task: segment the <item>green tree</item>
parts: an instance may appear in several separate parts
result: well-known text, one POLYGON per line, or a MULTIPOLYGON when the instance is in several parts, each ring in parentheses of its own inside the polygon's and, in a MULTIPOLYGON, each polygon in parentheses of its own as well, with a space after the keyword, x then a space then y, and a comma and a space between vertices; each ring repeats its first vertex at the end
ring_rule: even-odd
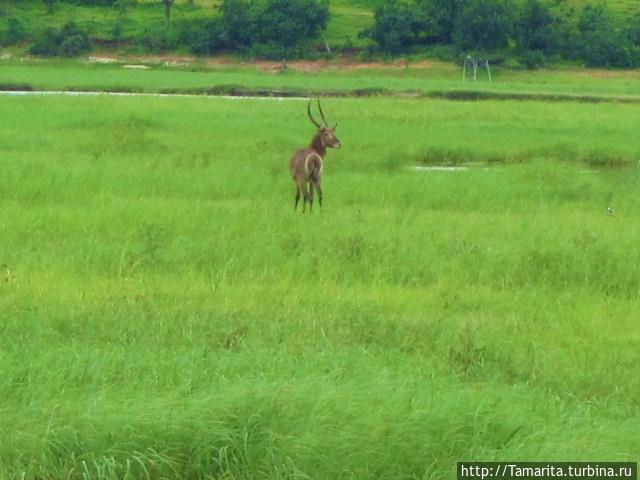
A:
POLYGON ((5 46, 10 45, 14 45, 19 43, 24 40, 27 36, 25 29, 17 18, 9 17, 7 29, 2 39, 1 44, 5 46))
POLYGON ((329 15, 329 6, 327 0, 268 0, 255 21, 258 33, 258 42, 267 44, 272 43, 288 50, 305 41, 315 37, 326 28, 329 15))
POLYGON ((640 47, 640 13, 632 17, 627 26, 626 33, 629 39, 635 46, 640 47))
POLYGON ((120 41, 122 39, 125 25, 127 22, 127 18, 128 10, 136 4, 136 0, 116 0, 113 5, 117 12, 116 20, 112 29, 112 33, 113 37, 116 41, 120 41))
POLYGON ((578 23, 578 27, 582 37, 582 54, 587 66, 600 67, 632 68, 638 64, 638 50, 622 27, 618 25, 611 12, 604 4, 587 5, 583 10, 578 23))
POLYGON ((162 0, 163 6, 164 4, 165 21, 167 28, 170 27, 171 19, 171 11, 174 1, 175 0, 162 0))
POLYGON ((456 45, 463 50, 475 49, 482 50, 492 50, 505 47, 512 32, 513 19, 511 6, 508 0, 470 0, 462 8, 456 18, 453 38, 456 45))
POLYGON ((552 13, 550 5, 542 0, 525 0, 518 12, 516 21, 514 27, 514 32, 517 43, 520 50, 539 51, 548 51, 550 44, 551 27, 555 19, 552 13))
POLYGON ((222 39, 222 44, 227 48, 237 50, 245 49, 258 45, 270 45, 282 52, 295 47, 317 36, 326 26, 329 15, 328 0, 223 0, 221 7, 221 18, 222 36, 218 24, 212 24, 208 26, 214 36, 222 39))
POLYGON ((54 4, 59 0, 43 0, 47 8, 47 12, 48 14, 52 14, 53 12, 54 4))
POLYGON ((409 47, 417 44, 425 39, 426 26, 425 19, 419 14, 416 4, 401 0, 384 0, 375 11, 375 21, 372 27, 364 31, 360 35, 374 40, 383 51, 395 53, 405 50, 409 47))
POLYGON ((417 14, 424 22, 429 38, 437 42, 444 43, 453 43, 453 33, 455 25, 455 21, 461 9, 467 2, 467 0, 421 0, 418 4, 418 10, 417 14))
POLYGON ((244 0, 223 0, 221 7, 222 29, 223 42, 226 47, 231 49, 246 48, 250 46, 255 36, 254 31, 255 31, 254 18, 250 11, 250 4, 244 0))

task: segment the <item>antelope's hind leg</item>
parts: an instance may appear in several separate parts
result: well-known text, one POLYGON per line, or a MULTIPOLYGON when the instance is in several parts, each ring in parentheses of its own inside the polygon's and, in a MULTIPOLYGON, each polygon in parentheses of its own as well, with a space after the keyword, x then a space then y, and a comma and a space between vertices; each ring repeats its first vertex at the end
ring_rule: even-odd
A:
POLYGON ((313 187, 314 188, 318 195, 319 206, 322 207, 323 198, 323 194, 320 182, 319 181, 315 181, 317 182, 314 182, 313 187))
POLYGON ((310 204, 309 210, 312 211, 314 196, 314 184, 315 183, 311 182, 309 184, 309 206, 310 204))
POLYGON ((298 198, 301 191, 303 198, 303 202, 302 213, 304 213, 306 208, 306 204, 309 199, 309 193, 308 193, 306 185, 304 181, 302 181, 297 183, 298 191, 298 198))
POLYGON ((297 210, 298 203, 301 195, 299 186, 296 183, 296 190, 295 199, 294 210, 297 210))

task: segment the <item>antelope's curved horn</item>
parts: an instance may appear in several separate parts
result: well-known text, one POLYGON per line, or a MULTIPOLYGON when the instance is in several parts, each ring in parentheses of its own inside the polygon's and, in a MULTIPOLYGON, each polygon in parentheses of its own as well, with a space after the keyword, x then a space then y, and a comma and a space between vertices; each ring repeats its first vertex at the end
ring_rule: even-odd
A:
POLYGON ((325 126, 327 127, 329 126, 324 115, 322 108, 321 107, 320 100, 318 97, 317 101, 318 109, 320 113, 325 126))
POLYGON ((310 98, 309 100, 307 110, 308 116, 311 122, 319 129, 321 128, 321 125, 312 117, 311 110, 311 104, 312 100, 310 98))

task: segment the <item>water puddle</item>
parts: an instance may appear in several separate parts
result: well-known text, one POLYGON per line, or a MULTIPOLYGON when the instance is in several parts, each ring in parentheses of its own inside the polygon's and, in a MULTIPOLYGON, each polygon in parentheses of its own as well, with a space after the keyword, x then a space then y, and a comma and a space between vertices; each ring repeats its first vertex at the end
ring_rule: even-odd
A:
POLYGON ((76 96, 107 96, 130 97, 177 97, 220 98, 234 100, 242 100, 247 99, 280 101, 291 100, 296 101, 307 100, 307 97, 289 97, 268 96, 236 95, 213 95, 191 94, 155 93, 125 92, 75 91, 39 91, 17 90, 0 90, 0 95, 19 96, 38 95, 42 96, 47 95, 76 96))
POLYGON ((443 171, 448 172, 465 171, 470 168, 467 166, 457 166, 437 165, 433 165, 427 166, 419 165, 410 167, 411 170, 416 171, 443 171))

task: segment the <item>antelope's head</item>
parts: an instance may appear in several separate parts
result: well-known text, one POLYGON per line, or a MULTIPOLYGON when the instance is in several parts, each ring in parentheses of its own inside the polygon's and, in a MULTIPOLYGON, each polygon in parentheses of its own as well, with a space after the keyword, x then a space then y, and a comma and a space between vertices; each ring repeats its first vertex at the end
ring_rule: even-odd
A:
POLYGON ((307 110, 310 121, 314 124, 317 129, 316 137, 318 138, 324 148, 341 148, 342 145, 340 140, 336 137, 335 132, 337 128, 337 124, 331 128, 326 120, 321 107, 319 98, 317 101, 318 108, 324 124, 323 126, 314 119, 311 113, 311 98, 309 101, 307 110))

